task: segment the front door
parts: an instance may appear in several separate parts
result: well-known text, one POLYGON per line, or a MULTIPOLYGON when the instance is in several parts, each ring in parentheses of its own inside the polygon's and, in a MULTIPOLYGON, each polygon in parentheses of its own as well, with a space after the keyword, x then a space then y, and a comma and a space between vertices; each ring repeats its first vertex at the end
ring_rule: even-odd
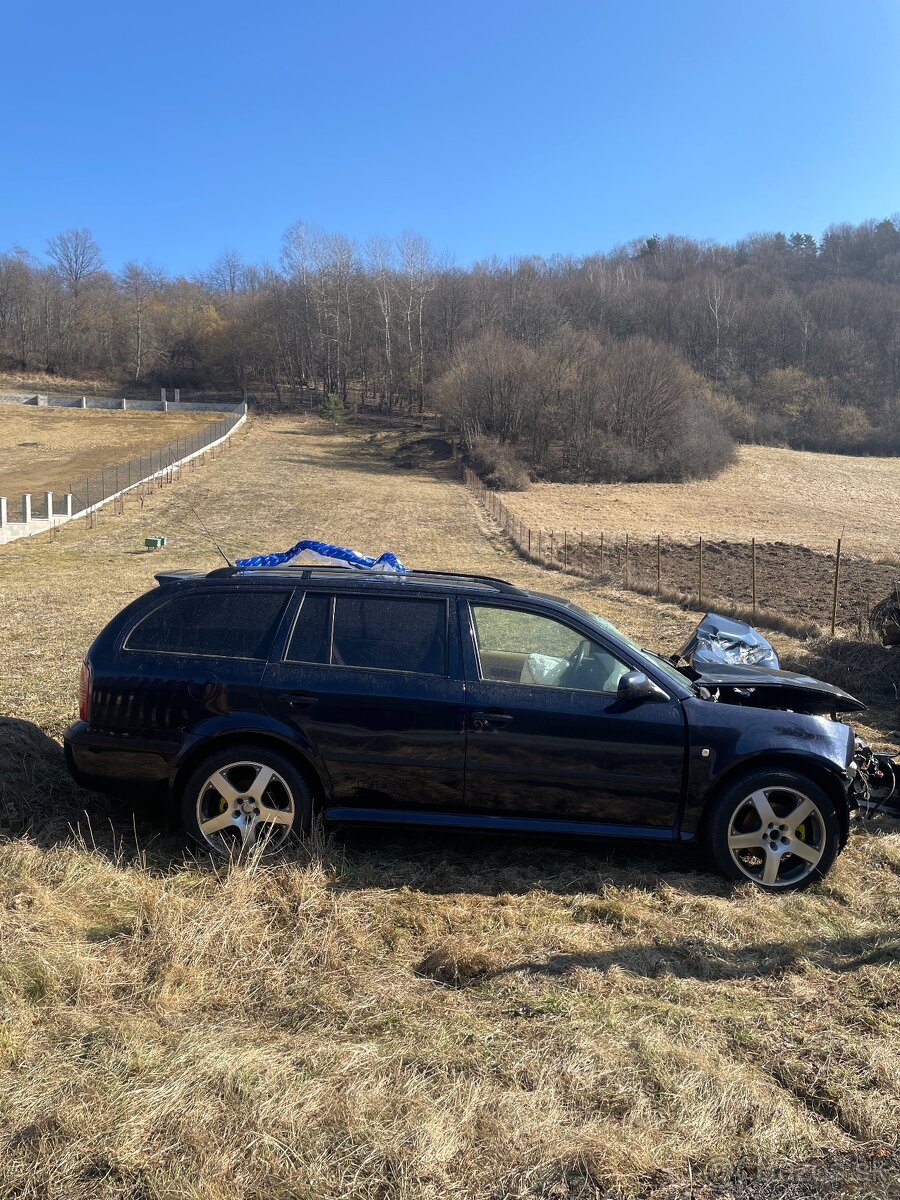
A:
POLYGON ((283 659, 268 666, 263 683, 266 708, 315 746, 329 773, 333 792, 331 816, 375 820, 378 810, 461 811, 463 804, 465 741, 465 705, 456 616, 446 599, 348 594, 328 595, 311 591, 305 595, 283 659))
POLYGON ((637 666, 605 644, 561 620, 504 603, 479 602, 462 605, 467 678, 467 715, 466 806, 468 812, 504 817, 528 817, 609 824, 626 833, 628 826, 672 831, 680 802, 685 754, 685 720, 678 699, 623 702, 615 695, 620 677, 637 666))

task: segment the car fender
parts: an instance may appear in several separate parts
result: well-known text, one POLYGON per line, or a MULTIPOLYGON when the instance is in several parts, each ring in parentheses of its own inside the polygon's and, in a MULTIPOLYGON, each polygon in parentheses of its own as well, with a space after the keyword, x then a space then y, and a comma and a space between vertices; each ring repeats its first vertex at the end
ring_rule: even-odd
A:
POLYGON ((688 729, 688 754, 685 801, 680 824, 681 837, 691 838, 696 834, 708 801, 727 781, 741 771, 768 765, 778 765, 809 773, 812 778, 826 782, 833 795, 845 795, 850 779, 849 770, 854 748, 854 735, 851 727, 827 718, 784 711, 719 704, 693 697, 684 703, 688 729))
POLYGON ((327 768, 315 745, 295 728, 263 713, 238 711, 232 713, 213 716, 197 725, 183 741, 176 756, 171 762, 170 789, 175 796, 184 779, 199 759, 227 742, 235 742, 245 738, 269 741, 294 759, 300 759, 318 786, 323 802, 327 805, 333 800, 333 789, 327 768))

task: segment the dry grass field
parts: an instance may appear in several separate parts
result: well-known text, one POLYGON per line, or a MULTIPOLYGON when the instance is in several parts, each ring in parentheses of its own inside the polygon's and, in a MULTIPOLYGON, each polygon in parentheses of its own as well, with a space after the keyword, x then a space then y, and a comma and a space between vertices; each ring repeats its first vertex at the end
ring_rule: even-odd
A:
MULTIPOLYGON (((651 1196, 656 1199, 897 1196, 900 1117, 900 932, 900 830, 884 821, 856 833, 827 882, 798 897, 779 899, 728 887, 683 853, 438 835, 344 834, 321 837, 272 866, 218 867, 191 857, 157 811, 133 816, 127 804, 81 794, 67 779, 56 738, 73 714, 78 664, 93 635, 165 565, 217 565, 188 503, 201 507, 230 555, 285 548, 302 535, 330 538, 374 553, 390 548, 415 565, 477 570, 573 595, 651 646, 673 647, 696 621, 685 610, 545 571, 518 560, 453 475, 421 468, 398 471, 390 459, 391 438, 328 434, 315 419, 255 421, 228 452, 115 515, 64 526, 59 539, 0 547, 0 830, 0 1101, 0 1196, 45 1200, 306 1200, 320 1197, 413 1200, 651 1196), (140 550, 149 532, 170 538, 161 555, 140 550)), ((872 731, 888 742, 895 713, 874 713, 872 731)), ((812 649, 779 637, 779 646, 801 661, 812 649)))
POLYGON ((87 410, 0 404, 0 494, 16 501, 23 492, 34 492, 37 499, 42 491, 63 492, 85 475, 164 446, 175 439, 185 437, 216 419, 214 412, 175 412, 87 410))
POLYGON ((754 535, 758 541, 792 543, 830 552, 843 531, 845 552, 867 558, 900 555, 896 514, 900 509, 900 461, 896 458, 856 457, 796 451, 759 446, 741 446, 736 463, 714 479, 678 484, 536 484, 526 493, 507 496, 513 510, 527 524, 535 527, 652 535, 695 541, 698 535, 717 540, 748 542, 754 535))

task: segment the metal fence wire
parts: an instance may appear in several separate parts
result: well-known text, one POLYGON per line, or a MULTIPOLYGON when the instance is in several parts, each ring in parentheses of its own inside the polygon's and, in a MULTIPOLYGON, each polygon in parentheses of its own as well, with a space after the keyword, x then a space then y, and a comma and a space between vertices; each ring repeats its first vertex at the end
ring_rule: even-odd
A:
POLYGON ((73 496, 72 509, 74 514, 90 509, 139 484, 172 469, 181 461, 200 452, 229 434, 241 419, 239 412, 221 418, 185 437, 175 439, 167 445, 131 459, 106 467, 71 483, 67 489, 73 496))

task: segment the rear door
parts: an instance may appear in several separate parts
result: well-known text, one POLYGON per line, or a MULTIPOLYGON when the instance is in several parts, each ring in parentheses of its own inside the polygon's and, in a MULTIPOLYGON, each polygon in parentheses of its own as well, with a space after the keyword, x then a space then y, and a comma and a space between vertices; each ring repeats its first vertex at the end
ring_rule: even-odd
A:
POLYGON ((269 664, 263 681, 266 710, 291 725, 316 747, 332 778, 334 818, 375 818, 378 810, 421 811, 462 811, 465 749, 465 701, 455 604, 443 596, 417 596, 307 591, 281 661, 269 664))
POLYGON ((468 812, 487 815, 601 823, 627 830, 655 828, 663 835, 672 831, 680 804, 685 753, 685 719, 678 699, 624 703, 616 697, 619 678, 636 667, 619 651, 563 620, 504 602, 460 602, 467 676, 467 739, 466 802, 468 812))

